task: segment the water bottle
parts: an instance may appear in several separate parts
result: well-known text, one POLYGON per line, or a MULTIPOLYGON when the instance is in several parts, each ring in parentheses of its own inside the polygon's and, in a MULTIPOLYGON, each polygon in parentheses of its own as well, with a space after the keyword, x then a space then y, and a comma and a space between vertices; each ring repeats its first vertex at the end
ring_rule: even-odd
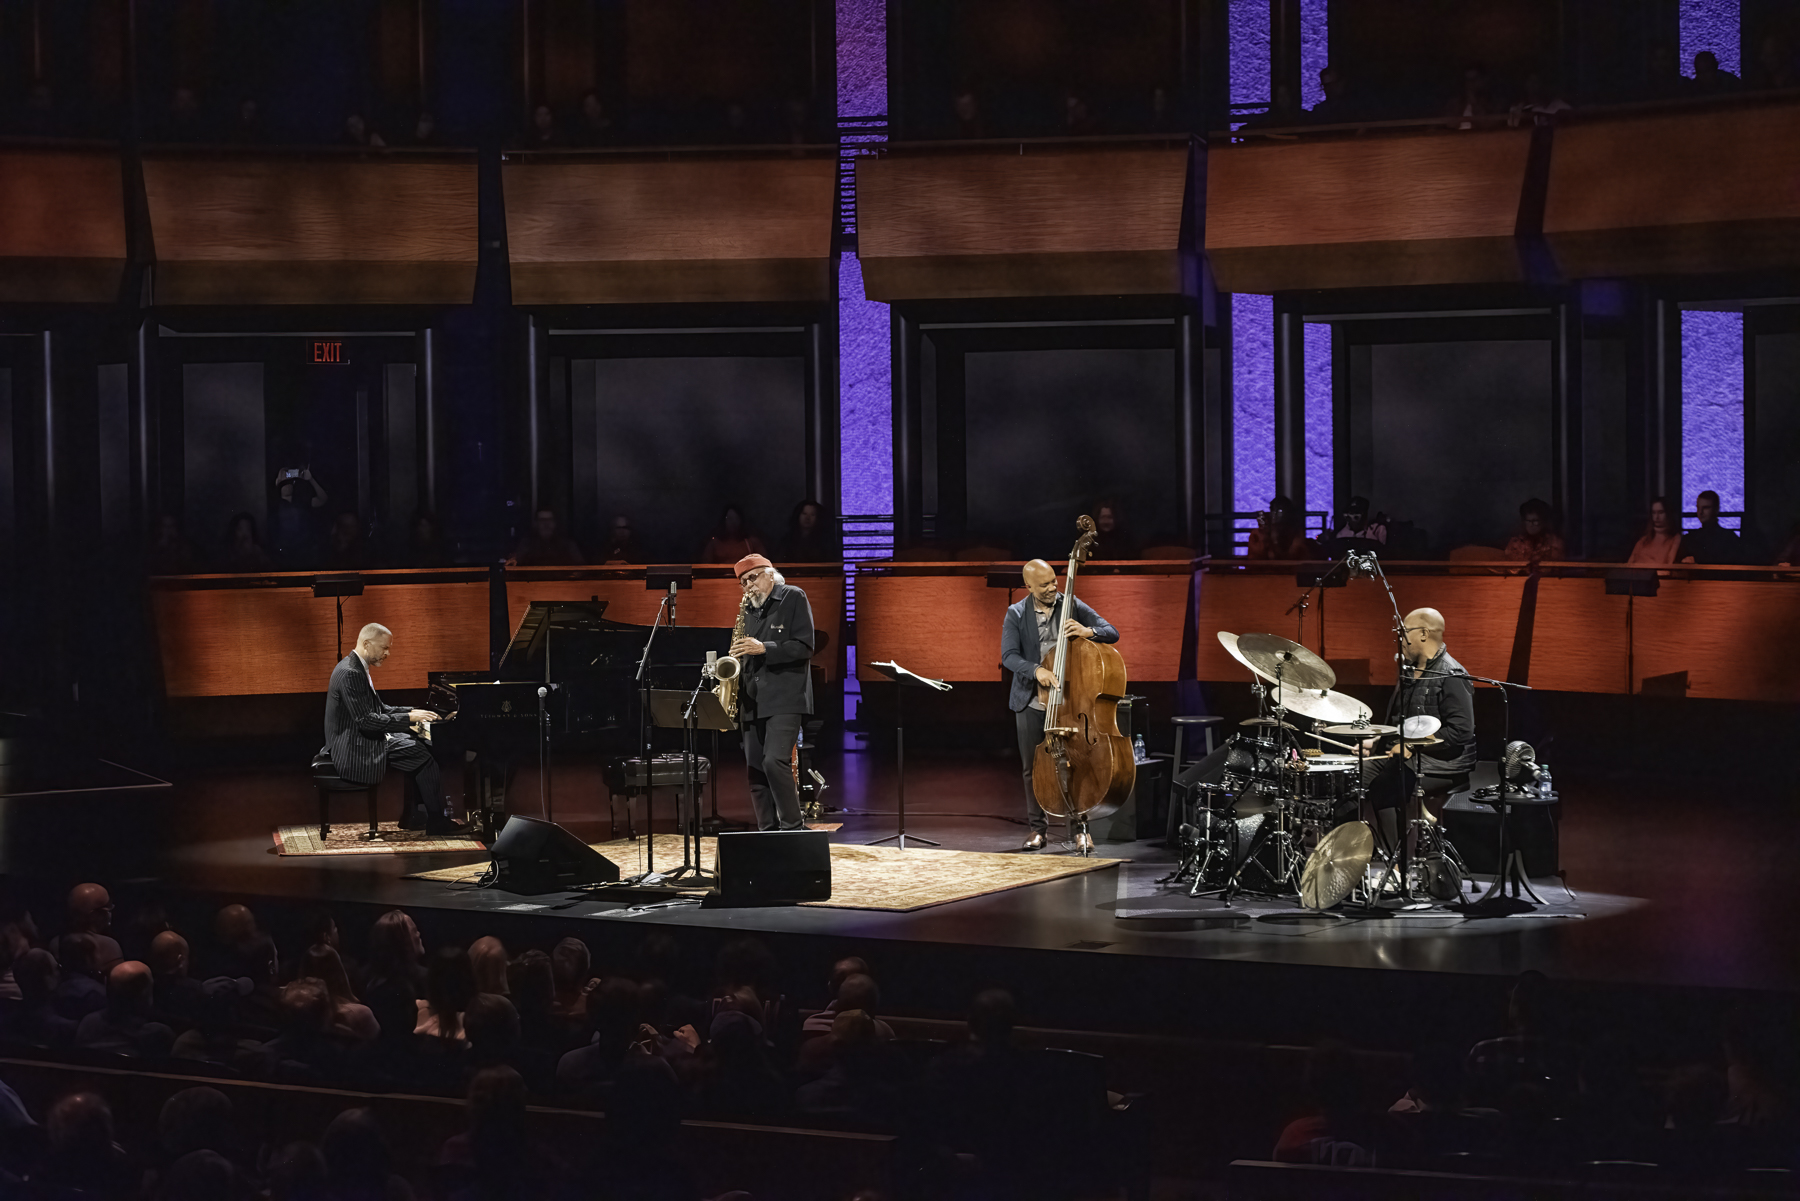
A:
POLYGON ((1539 768, 1537 784, 1538 796, 1542 801, 1549 801, 1553 794, 1553 781, 1550 769, 1547 764, 1539 764, 1539 768))
POLYGON ((1146 761, 1148 756, 1144 737, 1141 732, 1134 737, 1134 752, 1136 760, 1140 762, 1146 761))

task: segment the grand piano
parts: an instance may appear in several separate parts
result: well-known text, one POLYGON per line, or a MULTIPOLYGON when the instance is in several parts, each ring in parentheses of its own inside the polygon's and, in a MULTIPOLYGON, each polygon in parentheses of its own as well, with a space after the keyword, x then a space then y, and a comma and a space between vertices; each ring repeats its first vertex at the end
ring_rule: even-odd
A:
POLYGON ((605 618, 606 601, 531 602, 493 672, 429 671, 429 709, 454 719, 434 724, 432 737, 439 750, 473 752, 474 796, 469 806, 490 839, 509 812, 507 790, 518 761, 534 761, 539 749, 539 687, 546 687, 547 747, 552 754, 568 749, 611 756, 641 752, 645 740, 639 665, 655 629, 646 675, 654 688, 693 688, 708 651, 727 653, 732 631, 725 627, 653 626, 616 622, 605 618))

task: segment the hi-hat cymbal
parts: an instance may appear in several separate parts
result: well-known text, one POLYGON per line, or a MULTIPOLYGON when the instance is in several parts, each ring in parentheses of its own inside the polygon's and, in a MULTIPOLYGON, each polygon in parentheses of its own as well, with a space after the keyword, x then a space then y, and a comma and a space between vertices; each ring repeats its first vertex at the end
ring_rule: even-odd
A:
POLYGON ((1334 688, 1336 683, 1335 672, 1324 660, 1301 644, 1270 634, 1245 634, 1238 637, 1238 651, 1253 670, 1266 679, 1280 682, 1285 689, 1324 691, 1334 688))
POLYGON ((1221 630, 1217 632, 1218 640, 1231 656, 1248 670, 1271 683, 1275 682, 1274 677, 1267 675, 1258 669, 1244 654, 1239 647, 1239 635, 1221 630))
POLYGON ((1366 720, 1373 714, 1369 707, 1355 698, 1340 692, 1325 690, 1297 690, 1283 689, 1280 698, 1282 705, 1289 710, 1315 720, 1349 724, 1359 720, 1366 720))
POLYGON ((1398 733, 1398 727, 1389 725, 1345 723, 1347 724, 1332 725, 1323 727, 1323 733, 1347 736, 1372 737, 1398 733))
POLYGON ((1239 725, 1250 727, 1273 727, 1278 726, 1284 730, 1295 731, 1296 727, 1284 721, 1280 721, 1276 719, 1258 717, 1242 720, 1239 725))
POLYGON ((1409 742, 1421 741, 1437 733, 1441 726, 1441 720, 1434 716, 1421 714, 1405 718, 1401 724, 1402 736, 1409 742))
POLYGON ((1366 823, 1358 821, 1339 826, 1320 840, 1304 866, 1300 888, 1301 902, 1304 907, 1315 910, 1328 909, 1345 899, 1365 872, 1373 851, 1374 840, 1372 831, 1366 823))

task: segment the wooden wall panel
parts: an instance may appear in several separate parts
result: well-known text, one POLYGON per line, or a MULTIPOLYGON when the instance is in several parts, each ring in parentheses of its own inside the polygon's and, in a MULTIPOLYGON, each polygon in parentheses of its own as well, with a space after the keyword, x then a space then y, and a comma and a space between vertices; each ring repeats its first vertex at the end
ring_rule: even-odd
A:
POLYGON ((1188 148, 1117 145, 1103 148, 1016 153, 917 153, 857 160, 858 239, 867 296, 877 300, 1040 295, 1175 294, 1187 287, 1179 247, 1189 161, 1188 148))
POLYGON ((1628 642, 1626 620, 1626 597, 1606 595, 1604 579, 1543 579, 1539 585, 1528 681, 1532 687, 1559 691, 1623 694, 1627 689, 1628 642))
MULTIPOLYGON (((1510 662, 1524 577, 1394 577, 1391 581, 1402 616, 1416 607, 1432 607, 1444 614, 1448 651, 1473 674, 1505 679, 1510 662)), ((1393 630, 1393 609, 1379 581, 1358 580, 1334 592, 1326 610, 1325 624, 1329 659, 1369 659, 1371 681, 1381 683, 1393 681, 1396 642, 1393 630)))
POLYGON ((1573 124, 1557 131, 1546 200, 1545 235, 1565 275, 1575 277, 1769 270, 1800 265, 1800 104, 1721 108, 1573 124))
POLYGON ((836 188, 835 159, 779 157, 675 160, 623 159, 597 162, 513 161, 502 167, 514 301, 519 304, 739 301, 817 301, 831 298, 830 256, 836 188))
POLYGON ((127 255, 121 159, 116 151, 11 149, 0 150, 0 303, 114 303, 117 299, 127 255))
MULTIPOLYGON (((1202 577, 1197 652, 1198 679, 1249 683, 1251 674, 1224 649, 1216 636, 1222 630, 1235 634, 1274 633, 1293 640, 1300 628, 1287 610, 1301 594, 1291 575, 1241 575, 1207 574, 1202 577)), ((1307 612, 1303 643, 1316 650, 1319 645, 1319 611, 1315 606, 1307 612)), ((1332 589, 1327 604, 1333 603, 1344 589, 1332 589)), ((1336 658, 1336 648, 1328 648, 1336 658)))
POLYGON ((1206 250, 1221 291, 1261 293, 1305 289, 1519 281, 1524 277, 1513 240, 1532 136, 1527 129, 1222 146, 1209 151, 1207 161, 1206 250))
POLYGON ((1720 581, 1662 579, 1656 598, 1636 597, 1633 606, 1634 675, 1639 688, 1646 677, 1688 672, 1688 696, 1739 699, 1786 705, 1800 701, 1800 641, 1793 632, 1800 629, 1800 583, 1781 582, 1720 581))
MULTIPOLYGON (((311 596, 311 574, 300 577, 305 586, 154 590, 151 596, 168 697, 252 695, 317 692, 322 698, 337 657, 335 601, 311 596)), ((488 664, 487 584, 483 583, 421 583, 368 587, 362 596, 344 599, 344 651, 348 654, 362 625, 375 620, 395 632, 391 656, 374 675, 380 689, 423 689, 429 670, 481 670, 488 664)))
POLYGON ((147 155, 144 164, 146 194, 157 253, 155 300, 163 304, 467 304, 472 299, 477 255, 477 183, 474 156, 459 161, 353 157, 301 158, 147 155))

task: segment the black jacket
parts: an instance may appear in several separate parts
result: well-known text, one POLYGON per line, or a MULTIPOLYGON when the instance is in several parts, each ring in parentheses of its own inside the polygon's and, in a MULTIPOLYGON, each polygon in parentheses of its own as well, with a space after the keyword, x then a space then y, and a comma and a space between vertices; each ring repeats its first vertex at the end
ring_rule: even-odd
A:
MULTIPOLYGON (((1012 675, 1008 703, 1012 711, 1019 712, 1028 707, 1037 690, 1035 672, 1049 648, 1039 646, 1037 619, 1034 599, 1028 595, 1009 607, 1003 621, 1001 649, 1001 667, 1012 675)), ((1094 642, 1115 643, 1120 639, 1117 630, 1078 596, 1074 600, 1074 619, 1095 631, 1094 642)), ((1066 597, 1060 592, 1052 608, 1051 629, 1059 629, 1062 623, 1066 597)))
POLYGON ((749 608, 745 617, 745 636, 764 642, 765 654, 744 656, 739 697, 739 719, 748 721, 780 714, 812 715, 814 704, 810 663, 815 647, 815 633, 809 600, 799 587, 778 583, 760 609, 749 608))
POLYGON ((361 784, 378 784, 386 771, 387 734, 408 731, 410 708, 383 704, 374 690, 368 670, 354 650, 335 667, 329 682, 324 719, 325 746, 340 777, 361 784))
POLYGON ((1473 709, 1473 686, 1463 666, 1442 650, 1424 666, 1422 677, 1414 679, 1410 667, 1403 667, 1388 707, 1386 724, 1397 725, 1404 716, 1431 715, 1442 722, 1436 735, 1442 742, 1422 747, 1417 751, 1420 775, 1444 777, 1470 773, 1476 761, 1475 727, 1473 709))

